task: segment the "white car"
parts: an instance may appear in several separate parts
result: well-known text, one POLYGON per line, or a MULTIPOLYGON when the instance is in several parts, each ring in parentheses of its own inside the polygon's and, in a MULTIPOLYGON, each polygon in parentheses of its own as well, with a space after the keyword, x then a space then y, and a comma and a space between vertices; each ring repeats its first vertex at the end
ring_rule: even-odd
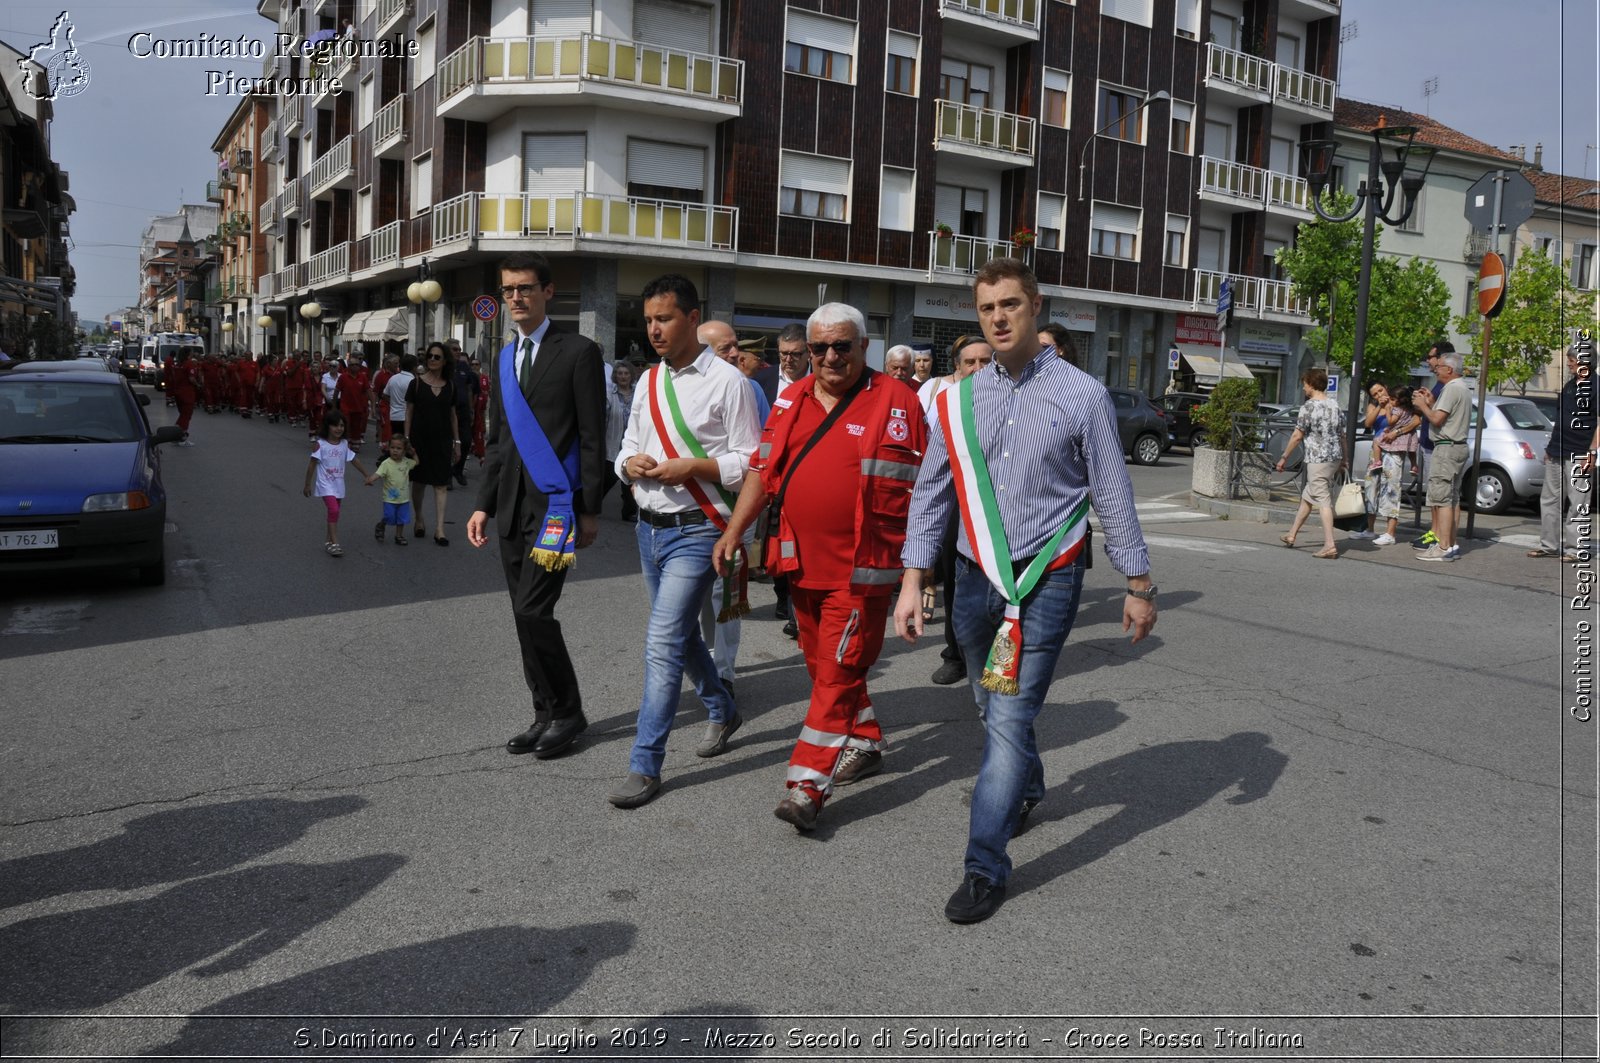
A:
MULTIPOLYGON (((1478 512, 1501 513, 1516 501, 1537 503, 1542 487, 1544 471, 1543 457, 1552 424, 1533 403, 1522 397, 1490 395, 1486 399, 1488 413, 1477 479, 1475 502, 1478 512)), ((1372 440, 1368 437, 1356 439, 1353 469, 1360 471, 1366 470, 1372 440)), ((1469 463, 1479 421, 1476 401, 1467 440, 1469 463)))

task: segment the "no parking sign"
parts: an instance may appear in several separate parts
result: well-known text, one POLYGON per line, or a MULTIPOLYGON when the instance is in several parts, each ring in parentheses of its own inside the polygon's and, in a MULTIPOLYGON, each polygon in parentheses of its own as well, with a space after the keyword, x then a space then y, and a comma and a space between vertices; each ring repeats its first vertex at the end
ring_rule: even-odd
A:
POLYGON ((473 303, 473 314, 481 321, 490 321, 498 315, 499 309, 499 300, 486 294, 477 297, 473 303))

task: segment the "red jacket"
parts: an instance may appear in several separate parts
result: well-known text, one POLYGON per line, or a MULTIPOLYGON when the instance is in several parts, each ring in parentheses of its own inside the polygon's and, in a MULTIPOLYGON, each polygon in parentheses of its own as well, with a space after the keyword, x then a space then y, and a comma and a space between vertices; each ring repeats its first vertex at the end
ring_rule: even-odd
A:
POLYGON ((346 414, 366 410, 369 401, 368 374, 365 369, 351 370, 347 369, 341 373, 335 389, 339 407, 346 414))
MULTIPOLYGON (((926 446, 926 429, 916 392, 901 382, 869 369, 869 379, 842 419, 866 428, 857 439, 861 465, 856 506, 856 539, 849 547, 852 564, 850 590, 858 595, 890 593, 903 571, 900 554, 904 544, 911 493, 926 446)), ((763 487, 769 496, 776 496, 787 468, 794 417, 789 413, 798 398, 812 391, 816 377, 810 375, 786 388, 773 405, 752 467, 761 474, 763 487)), ((792 558, 785 564, 777 541, 769 541, 765 556, 774 560, 768 570, 780 574, 797 568, 792 558)), ((804 543, 801 552, 841 548, 844 544, 804 543)), ((791 492, 784 499, 784 509, 805 503, 791 492)), ((778 538, 785 523, 781 513, 772 538, 778 538)), ((837 422, 828 429, 830 433, 845 430, 837 422)), ((795 441, 793 452, 797 455, 805 440, 795 441)))

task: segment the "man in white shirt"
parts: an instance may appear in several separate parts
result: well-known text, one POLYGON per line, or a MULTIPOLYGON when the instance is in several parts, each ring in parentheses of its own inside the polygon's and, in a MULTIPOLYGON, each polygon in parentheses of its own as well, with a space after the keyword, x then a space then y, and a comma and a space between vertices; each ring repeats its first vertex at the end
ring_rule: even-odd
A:
POLYGON ((388 407, 387 414, 391 428, 391 433, 404 433, 406 396, 411 383, 415 378, 417 363, 416 355, 406 354, 400 358, 400 371, 391 376, 384 388, 383 395, 388 407))
POLYGON ((645 642, 645 678, 628 775, 607 798, 616 808, 638 808, 658 794, 666 744, 678 706, 682 678, 687 672, 710 718, 696 754, 703 757, 718 756, 741 721, 699 629, 699 613, 713 580, 712 551, 726 524, 761 433, 747 378, 698 342, 700 299, 693 283, 680 275, 667 275, 650 282, 642 293, 649 342, 663 360, 640 380, 615 467, 619 479, 633 487, 639 508, 636 531, 651 611, 645 642))

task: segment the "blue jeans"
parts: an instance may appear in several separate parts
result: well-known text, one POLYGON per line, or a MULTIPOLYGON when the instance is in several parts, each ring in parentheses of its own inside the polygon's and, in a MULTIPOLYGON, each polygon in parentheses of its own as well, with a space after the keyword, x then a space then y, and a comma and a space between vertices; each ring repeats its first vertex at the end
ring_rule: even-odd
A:
POLYGON ((682 678, 687 673, 713 722, 726 722, 734 708, 700 632, 700 611, 713 579, 712 550, 721 533, 709 523, 677 528, 655 528, 641 520, 635 527, 642 569, 651 605, 645 644, 645 672, 635 740, 630 759, 630 771, 646 776, 660 777, 667 737, 672 728, 680 698, 682 678))
POLYGON ((1043 767, 1036 745, 1034 722, 1052 681, 1056 663, 1074 621, 1082 585, 1083 567, 1079 562, 1046 575, 1022 603, 1023 643, 1016 696, 994 693, 979 686, 979 678, 1005 609, 1005 600, 973 561, 957 556, 953 627, 969 666, 970 681, 985 725, 986 740, 971 805, 969 840, 963 866, 999 884, 1006 883, 1012 866, 1006 851, 1024 800, 1039 801, 1045 794, 1043 767))

